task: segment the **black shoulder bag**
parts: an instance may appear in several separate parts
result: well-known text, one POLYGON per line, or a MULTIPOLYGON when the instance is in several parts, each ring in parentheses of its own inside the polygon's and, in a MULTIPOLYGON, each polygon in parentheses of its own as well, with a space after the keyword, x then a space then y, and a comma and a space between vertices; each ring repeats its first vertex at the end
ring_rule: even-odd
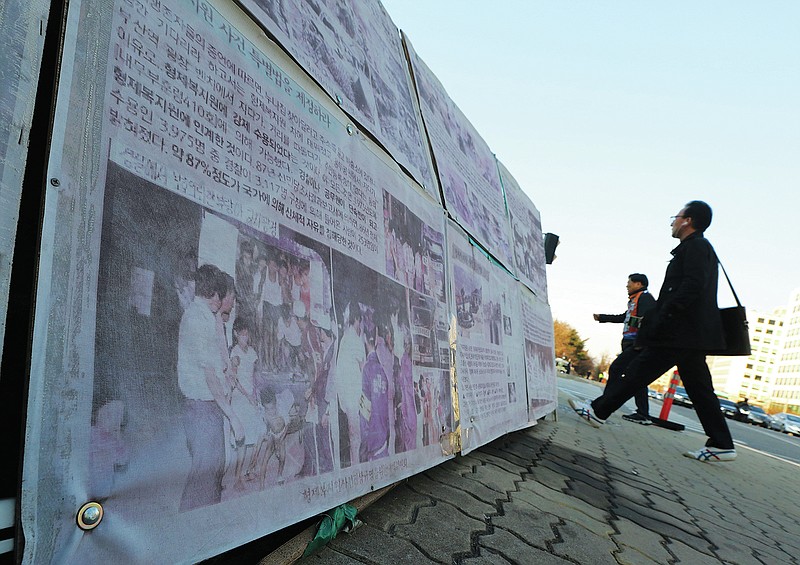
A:
POLYGON ((750 356, 751 350, 748 323, 746 317, 746 309, 742 305, 722 264, 718 258, 718 263, 722 270, 729 285, 737 305, 738 306, 719 309, 726 345, 724 349, 720 350, 708 351, 707 354, 715 356, 750 356))

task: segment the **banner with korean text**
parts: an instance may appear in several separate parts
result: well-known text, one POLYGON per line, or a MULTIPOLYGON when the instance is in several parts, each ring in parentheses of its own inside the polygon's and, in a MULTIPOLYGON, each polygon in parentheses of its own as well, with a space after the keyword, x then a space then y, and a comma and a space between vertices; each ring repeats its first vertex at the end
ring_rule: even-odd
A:
POLYGON ((197 562, 436 465, 452 455, 451 435, 458 426, 453 410, 444 211, 329 99, 261 30, 229 1, 165 3, 116 0, 111 7, 86 0, 71 2, 48 177, 61 180, 46 196, 24 469, 25 483, 38 486, 23 493, 22 510, 26 562, 197 562), (87 501, 99 501, 104 509, 103 523, 89 533, 76 526, 76 512, 87 501), (109 56, 88 57, 100 41, 109 56))
POLYGON ((526 373, 529 418, 532 423, 557 409, 557 390, 555 363, 553 321, 549 305, 537 297, 528 289, 519 285, 523 317, 524 354, 526 373))
POLYGON ((474 127, 449 96, 441 83, 431 70, 415 52, 409 39, 404 36, 404 40, 411 63, 423 117, 433 153, 446 207, 451 216, 476 240, 480 242, 494 257, 509 269, 513 268, 510 243, 510 231, 503 193, 495 157, 486 143, 474 127))
POLYGON ((515 179, 504 165, 498 159, 498 166, 506 198, 512 238, 511 243, 516 276, 543 301, 547 302, 546 268, 543 238, 540 213, 529 197, 524 192, 515 179))
POLYGON ((440 193, 432 172, 430 156, 419 117, 419 109, 411 82, 399 32, 379 0, 362 0, 345 4, 332 0, 284 0, 277 2, 266 0, 242 0, 241 4, 247 8, 256 20, 276 39, 349 115, 370 131, 396 160, 412 175, 431 197, 438 201, 440 193))
POLYGON ((461 427, 461 452, 466 453, 508 432, 528 424, 528 412, 525 403, 526 389, 522 333, 522 318, 519 303, 518 282, 471 243, 465 233, 455 223, 449 222, 447 237, 452 301, 451 306, 455 320, 455 364, 461 427))

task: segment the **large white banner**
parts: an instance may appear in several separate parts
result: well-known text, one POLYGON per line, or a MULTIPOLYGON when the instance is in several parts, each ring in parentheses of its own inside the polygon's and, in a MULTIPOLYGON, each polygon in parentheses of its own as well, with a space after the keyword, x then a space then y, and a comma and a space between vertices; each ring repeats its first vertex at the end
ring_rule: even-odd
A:
POLYGON ((537 297, 527 289, 520 286, 520 292, 524 324, 524 352, 527 382, 527 391, 530 421, 534 421, 557 409, 557 389, 554 346, 553 320, 548 304, 537 297))
POLYGON ((508 267, 512 268, 511 251, 509 237, 510 229, 500 179, 494 154, 474 127, 449 96, 440 81, 414 51, 408 38, 403 36, 410 57, 422 113, 434 155, 447 209, 453 218, 501 262, 508 267))
POLYGON ((498 165, 506 199, 512 236, 511 244, 513 248, 513 256, 516 276, 546 303, 547 301, 547 288, 545 255, 540 213, 531 200, 523 191, 515 179, 504 165, 498 160, 498 165))
POLYGON ((190 2, 168 7, 163 3, 117 0, 109 13, 94 5, 73 1, 65 51, 66 70, 57 110, 51 175, 60 177, 63 189, 48 194, 34 349, 25 466, 22 506, 26 562, 197 562, 438 464, 451 455, 446 444, 455 428, 447 326, 444 213, 379 149, 345 121, 345 116, 274 46, 259 38, 258 29, 229 3, 190 2), (98 528, 86 533, 76 526, 77 508, 89 500, 101 501, 106 515, 98 528), (81 37, 109 37, 108 59, 86 58, 81 37), (86 82, 95 80, 101 96, 85 98, 86 82), (73 16, 91 8, 96 19, 79 20, 73 16))
POLYGON ((449 266, 456 339, 455 361, 460 412, 462 453, 466 453, 508 432, 524 426, 528 421, 528 412, 525 402, 525 380, 521 315, 518 294, 518 283, 472 244, 460 228, 450 222, 448 229, 449 266))
POLYGON ((438 188, 432 172, 429 152, 421 126, 419 112, 398 30, 378 0, 362 0, 355 2, 288 0, 242 0, 243 4, 254 16, 327 92, 346 112, 372 132, 394 158, 407 169, 434 199, 439 200, 438 188))

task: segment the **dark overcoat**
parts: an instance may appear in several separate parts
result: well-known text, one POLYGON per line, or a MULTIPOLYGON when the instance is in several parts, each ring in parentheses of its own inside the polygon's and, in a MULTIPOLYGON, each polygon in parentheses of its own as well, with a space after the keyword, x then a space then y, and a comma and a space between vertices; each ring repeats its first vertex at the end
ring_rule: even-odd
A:
POLYGON ((686 238, 671 252, 673 256, 666 270, 664 281, 658 296, 656 314, 646 317, 639 338, 639 344, 656 347, 669 347, 710 351, 724 348, 725 342, 717 301, 718 273, 718 261, 713 247, 701 232, 694 232, 686 238))

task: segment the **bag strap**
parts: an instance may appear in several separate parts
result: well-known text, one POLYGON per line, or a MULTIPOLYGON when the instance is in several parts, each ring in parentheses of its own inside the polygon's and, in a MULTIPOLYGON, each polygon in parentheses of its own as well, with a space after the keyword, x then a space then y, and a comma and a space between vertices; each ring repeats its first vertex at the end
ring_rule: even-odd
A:
POLYGON ((733 295, 738 307, 741 307, 742 305, 736 293, 729 277, 724 267, 718 257, 718 263, 722 270, 729 285, 733 295))

